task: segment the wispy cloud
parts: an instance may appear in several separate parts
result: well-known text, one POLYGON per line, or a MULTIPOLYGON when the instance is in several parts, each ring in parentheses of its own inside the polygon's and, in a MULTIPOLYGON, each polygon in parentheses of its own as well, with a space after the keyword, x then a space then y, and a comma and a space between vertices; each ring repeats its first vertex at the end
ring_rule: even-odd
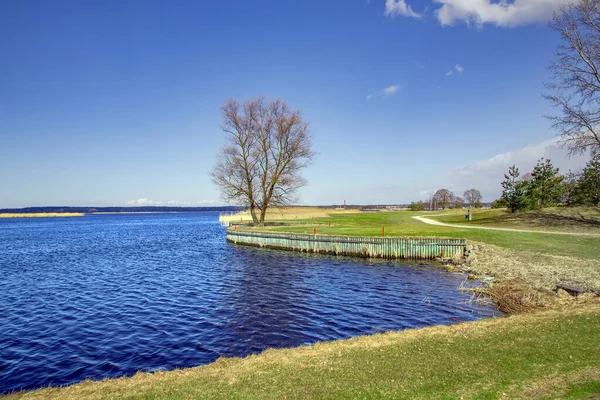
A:
POLYGON ((456 64, 454 68, 447 71, 444 75, 448 77, 451 76, 456 72, 460 74, 464 73, 464 69, 460 64, 456 64))
POLYGON ((126 203, 130 206, 210 206, 217 205, 218 202, 215 200, 201 200, 196 202, 173 200, 164 201, 160 200, 154 200, 147 198, 139 198, 134 200, 130 200, 126 203))
POLYGON ((392 85, 383 89, 374 92, 367 95, 366 98, 368 100, 378 97, 386 98, 387 97, 394 95, 397 91, 401 89, 401 85, 397 84, 398 85, 392 85))
POLYGON ((139 198, 137 199, 128 201, 127 204, 133 206, 151 206, 158 205, 158 203, 148 198, 139 198))
POLYGON ((411 6, 407 4, 405 0, 386 0, 385 7, 385 15, 393 17, 398 16, 410 17, 420 19, 422 16, 412 10, 411 6))
POLYGON ((199 206, 215 206, 219 204, 218 201, 214 200, 201 200, 197 202, 198 207, 199 206))
POLYGON ((458 22, 462 22, 480 27, 486 24, 490 24, 502 27, 514 27, 547 21, 552 17, 552 13, 560 6, 572 2, 572 0, 515 0, 511 2, 504 0, 497 1, 487 0, 433 0, 442 5, 435 12, 437 18, 441 25, 453 25, 458 22))
POLYGON ((400 85, 393 85, 383 89, 383 95, 385 96, 389 96, 394 94, 400 89, 400 85))

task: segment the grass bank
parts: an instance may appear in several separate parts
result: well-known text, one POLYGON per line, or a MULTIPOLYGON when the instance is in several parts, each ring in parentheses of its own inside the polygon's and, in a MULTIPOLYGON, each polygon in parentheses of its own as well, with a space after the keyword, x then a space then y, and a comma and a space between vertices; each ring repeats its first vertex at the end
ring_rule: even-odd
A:
POLYGON ((0 218, 37 218, 58 217, 75 217, 84 216, 84 213, 0 213, 0 218))
POLYGON ((450 326, 441 326, 375 335, 290 349, 272 350, 242 359, 221 359, 210 365, 171 372, 139 373, 133 377, 97 382, 90 381, 64 388, 52 388, 10 395, 8 399, 158 398, 181 399, 199 398, 290 399, 333 398, 447 399, 542 398, 547 399, 588 398, 600 392, 600 330, 600 304, 588 304, 560 310, 484 320, 450 326))

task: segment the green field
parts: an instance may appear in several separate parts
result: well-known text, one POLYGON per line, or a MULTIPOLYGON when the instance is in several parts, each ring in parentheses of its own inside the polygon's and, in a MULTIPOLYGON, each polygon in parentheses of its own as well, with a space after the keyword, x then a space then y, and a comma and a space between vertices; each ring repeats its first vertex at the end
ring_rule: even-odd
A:
POLYGON ((86 382, 65 388, 53 388, 8 396, 12 399, 20 398, 37 399, 133 398, 150 399, 158 398, 173 399, 225 398, 234 399, 369 399, 376 398, 399 399, 513 399, 517 398, 546 399, 592 399, 600 393, 600 304, 588 305, 562 310, 483 320, 476 322, 375 335, 290 349, 268 350, 261 354, 241 359, 220 359, 211 365, 170 372, 139 373, 133 377, 99 382, 86 382))
MULTIPOLYGON (((463 214, 465 214, 464 210, 450 212, 449 215, 442 215, 435 218, 440 221, 455 224, 466 224, 480 226, 487 226, 534 230, 546 230, 562 232, 585 233, 589 233, 600 234, 600 208, 592 207, 583 207, 559 207, 547 208, 542 210, 516 213, 512 214, 503 209, 475 209, 473 212, 473 217, 472 221, 466 221, 463 214)), ((440 212, 441 215, 446 212, 440 212)))
POLYGON ((582 221, 576 217, 570 218, 567 214, 573 211, 567 208, 549 210, 544 213, 550 217, 535 223, 532 216, 539 213, 529 213, 509 214, 502 210, 477 210, 473 211, 474 221, 465 222, 465 210, 447 210, 433 213, 400 211, 392 212, 344 214, 305 220, 306 225, 271 227, 264 228, 272 231, 283 232, 312 234, 315 226, 318 234, 329 235, 370 236, 380 236, 384 226, 386 236, 429 236, 463 238, 516 250, 534 251, 541 253, 591 259, 596 260, 600 259, 600 236, 572 236, 524 232, 495 231, 474 229, 465 229, 428 225, 413 218, 415 216, 422 216, 453 224, 458 223, 482 226, 490 226, 523 229, 533 229, 562 232, 583 233, 600 233, 600 211, 594 208, 577 209, 589 217, 592 222, 582 221), (562 220, 567 221, 559 227, 546 221, 562 220), (432 216, 443 213, 450 215, 432 216))

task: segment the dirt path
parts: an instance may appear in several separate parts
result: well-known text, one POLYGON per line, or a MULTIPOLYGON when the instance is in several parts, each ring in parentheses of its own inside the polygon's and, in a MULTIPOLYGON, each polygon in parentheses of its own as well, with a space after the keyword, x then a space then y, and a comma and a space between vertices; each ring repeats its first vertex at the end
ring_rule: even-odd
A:
MULTIPOLYGON (((518 229, 508 228, 490 227, 469 225, 455 224, 449 224, 445 223, 432 219, 420 216, 415 216, 411 217, 426 224, 439 226, 459 228, 470 229, 497 230, 496 231, 522 232, 527 233, 534 233, 555 234, 560 235, 579 236, 583 236, 600 237, 600 234, 590 233, 580 233, 568 232, 550 231, 536 230, 518 229)), ((447 214, 439 214, 435 215, 430 216, 438 216, 449 215, 447 214)))

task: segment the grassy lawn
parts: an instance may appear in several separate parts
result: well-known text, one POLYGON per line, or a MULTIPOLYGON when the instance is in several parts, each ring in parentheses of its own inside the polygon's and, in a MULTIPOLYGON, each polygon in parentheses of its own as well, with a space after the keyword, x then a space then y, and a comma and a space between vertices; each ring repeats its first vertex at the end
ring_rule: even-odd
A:
POLYGON ((98 382, 87 382, 64 388, 51 388, 32 392, 12 394, 9 398, 79 399, 92 398, 159 398, 180 399, 203 398, 264 399, 357 398, 422 399, 459 399, 531 398, 555 399, 574 398, 589 399, 600 394, 600 329, 600 305, 596 303, 546 312, 491 319, 449 326, 441 326, 354 338, 349 340, 324 343, 292 349, 272 350, 242 359, 221 359, 210 365, 172 372, 138 373, 134 377, 98 382))
MULTIPOLYGON (((305 222, 305 225, 268 227, 270 231, 312 234, 316 225, 318 234, 329 235, 370 236, 380 236, 383 225, 387 236, 426 236, 464 238, 470 240, 487 243, 511 249, 596 260, 600 259, 600 238, 585 236, 569 236, 538 233, 495 231, 472 229, 465 229, 428 225, 411 217, 418 215, 449 223, 467 223, 464 218, 465 210, 449 210, 438 213, 449 213, 450 215, 439 217, 431 217, 437 213, 399 211, 394 212, 338 214, 312 219, 296 220, 292 222, 305 222)), ((533 228, 533 219, 530 215, 538 213, 519 213, 516 217, 501 210, 483 210, 474 212, 474 224, 523 229, 533 228), (503 223, 493 222, 499 220, 503 223)), ((555 230, 574 232, 600 232, 600 228, 588 228, 589 222, 578 222, 576 217, 568 223, 557 229, 553 226, 539 222, 535 227, 542 230, 555 230)), ((600 214, 597 210, 588 209, 589 219, 600 214)))
MULTIPOLYGON (((453 211, 448 215, 442 215, 434 218, 437 220, 445 223, 500 227, 519 229, 560 231, 561 232, 590 233, 600 234, 600 209, 593 207, 556 207, 552 208, 548 208, 538 211, 531 211, 511 214, 502 209, 477 210, 473 210, 473 217, 472 221, 466 221, 464 217, 465 211, 460 212, 453 211)), ((442 210, 440 214, 446 213, 442 210)))

